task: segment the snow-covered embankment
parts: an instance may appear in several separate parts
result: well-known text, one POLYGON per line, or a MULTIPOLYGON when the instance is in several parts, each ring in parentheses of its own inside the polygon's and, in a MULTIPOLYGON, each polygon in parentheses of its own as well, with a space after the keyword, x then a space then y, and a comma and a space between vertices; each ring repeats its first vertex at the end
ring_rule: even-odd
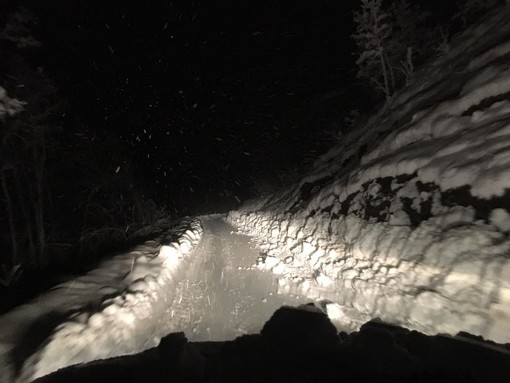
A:
POLYGON ((510 342, 510 23, 510 5, 503 5, 479 25, 454 39, 451 50, 446 56, 429 63, 417 73, 414 82, 394 97, 394 101, 318 160, 310 174, 291 190, 251 202, 229 215, 229 221, 246 234, 254 236, 262 253, 259 265, 283 276, 281 289, 296 289, 314 298, 327 298, 338 304, 328 306, 329 315, 341 326, 351 330, 373 316, 427 333, 467 331, 500 342, 510 342))
POLYGON ((174 278, 187 263, 187 256, 200 240, 202 233, 201 222, 196 219, 185 222, 170 232, 155 240, 148 241, 126 253, 113 257, 85 275, 59 285, 30 303, 23 305, 0 317, 0 383, 27 382, 69 365, 138 352, 158 345, 161 338, 168 333, 168 329, 155 325, 159 322, 153 318, 159 318, 173 299, 175 283, 174 278))

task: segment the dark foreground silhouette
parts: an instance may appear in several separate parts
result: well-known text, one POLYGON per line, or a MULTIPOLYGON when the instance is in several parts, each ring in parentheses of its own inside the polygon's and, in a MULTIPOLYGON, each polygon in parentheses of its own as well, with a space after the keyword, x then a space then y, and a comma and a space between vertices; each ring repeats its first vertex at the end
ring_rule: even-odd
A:
POLYGON ((265 325, 260 334, 241 336, 233 341, 223 342, 205 342, 189 343, 183 333, 173 333, 163 338, 159 346, 139 354, 98 361, 66 368, 39 379, 36 383, 109 382, 354 382, 407 382, 411 383, 434 382, 510 382, 510 354, 509 345, 500 345, 462 332, 454 337, 440 335, 429 336, 375 320, 364 324, 359 332, 338 334, 326 315, 314 306, 306 305, 298 308, 283 307, 277 310, 265 325))

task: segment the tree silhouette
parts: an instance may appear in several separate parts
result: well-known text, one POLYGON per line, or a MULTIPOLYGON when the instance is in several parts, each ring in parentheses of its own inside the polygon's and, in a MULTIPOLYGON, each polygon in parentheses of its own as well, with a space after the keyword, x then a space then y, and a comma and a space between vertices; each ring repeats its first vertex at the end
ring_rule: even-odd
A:
POLYGON ((392 3, 390 7, 384 7, 383 0, 361 0, 361 10, 354 12, 354 20, 356 27, 356 32, 352 35, 357 47, 356 57, 357 55, 358 77, 366 80, 389 101, 397 88, 404 82, 409 83, 415 69, 416 61, 426 55, 432 44, 424 41, 423 23, 427 18, 428 14, 422 11, 405 0, 399 0, 392 3))
POLYGON ((392 37, 392 29, 389 14, 383 10, 382 4, 382 0, 361 0, 361 10, 354 13, 354 20, 357 28, 353 37, 358 48, 358 58, 356 62, 358 66, 358 77, 367 79, 375 86, 377 90, 382 91, 387 100, 390 99, 395 87, 395 81, 394 70, 388 57, 390 41, 392 37))

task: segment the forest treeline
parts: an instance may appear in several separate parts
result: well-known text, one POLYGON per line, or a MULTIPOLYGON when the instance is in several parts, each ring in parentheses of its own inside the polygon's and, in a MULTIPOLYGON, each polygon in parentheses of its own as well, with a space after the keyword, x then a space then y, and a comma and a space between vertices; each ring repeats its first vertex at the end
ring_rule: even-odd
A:
POLYGON ((163 208, 157 207, 135 180, 132 163, 132 153, 119 143, 118 137, 107 131, 92 131, 85 125, 77 124, 70 128, 64 124, 67 102, 60 94, 55 84, 39 62, 43 47, 32 35, 32 30, 36 28, 37 20, 30 11, 22 8, 4 17, 0 30, 0 150, 0 289, 16 284, 20 278, 38 278, 64 271, 71 271, 96 260, 100 253, 126 244, 130 239, 144 235, 143 228, 169 216, 163 208))
POLYGON ((357 68, 357 76, 375 96, 375 100, 383 98, 385 102, 389 102, 396 91, 404 85, 409 85, 412 81, 416 68, 425 62, 448 53, 452 36, 461 30, 465 29, 485 13, 505 2, 498 0, 457 0, 456 9, 452 16, 443 21, 438 20, 429 12, 423 9, 415 2, 408 0, 385 1, 381 0, 360 0, 358 9, 354 13, 355 32, 352 36, 356 46, 355 56, 357 68))

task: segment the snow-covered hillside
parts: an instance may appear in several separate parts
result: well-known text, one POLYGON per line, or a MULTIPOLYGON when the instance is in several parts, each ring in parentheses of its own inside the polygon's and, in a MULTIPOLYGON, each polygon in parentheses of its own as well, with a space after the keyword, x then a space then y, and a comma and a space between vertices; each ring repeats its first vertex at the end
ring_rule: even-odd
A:
POLYGON ((397 94, 389 106, 373 114, 366 125, 355 130, 316 162, 312 171, 295 188, 247 203, 241 209, 230 213, 229 220, 243 232, 254 236, 262 252, 259 265, 283 277, 282 289, 295 289, 314 298, 320 297, 332 300, 330 315, 339 325, 351 330, 373 316, 427 333, 468 331, 501 342, 510 342, 510 22, 510 5, 502 5, 475 27, 456 37, 447 56, 432 60, 417 73, 414 82, 397 94))

